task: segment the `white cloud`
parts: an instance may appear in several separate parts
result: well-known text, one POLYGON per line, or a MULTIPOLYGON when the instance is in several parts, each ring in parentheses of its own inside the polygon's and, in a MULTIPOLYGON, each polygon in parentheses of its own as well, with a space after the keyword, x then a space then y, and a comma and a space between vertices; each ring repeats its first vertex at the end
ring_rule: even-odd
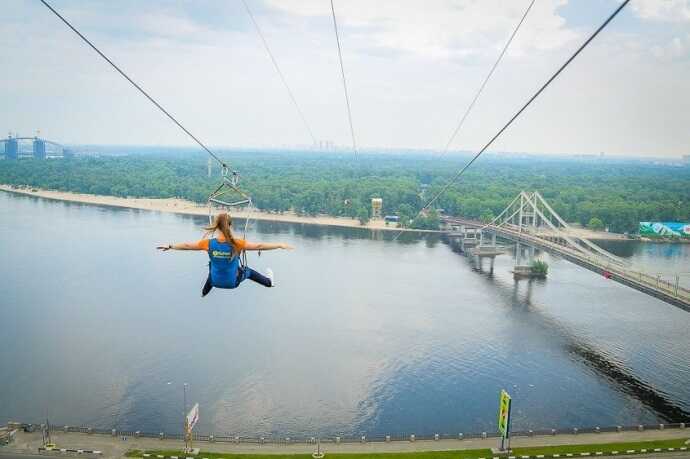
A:
MULTIPOLYGON (((140 8, 138 3, 84 3, 62 0, 55 5, 89 37, 209 145, 301 146, 311 142, 240 3, 210 0, 194 2, 194 10, 184 10, 186 3, 148 2, 140 8)), ((336 7, 343 36, 344 57, 358 143, 362 146, 441 148, 530 0, 427 1, 422 9, 418 0, 336 0, 336 7)), ((662 24, 650 17, 661 14, 648 10, 628 16, 629 22, 614 21, 496 144, 497 149, 519 151, 687 154, 690 95, 690 59, 690 37, 684 23, 662 24)), ((9 130, 30 133, 39 128, 46 136, 65 143, 192 144, 177 129, 39 4, 16 2, 4 24, 7 33, 0 36, 0 60, 6 68, 23 70, 0 73, 0 133, 9 130)), ((284 73, 317 138, 349 146, 350 139, 328 1, 270 0, 269 9, 257 0, 250 1, 251 6, 284 73)), ((474 148, 481 146, 602 20, 577 2, 538 0, 501 65, 495 73, 453 147, 474 148), (573 8, 582 27, 573 27, 573 8)))
MULTIPOLYGON (((519 20, 530 0, 505 2, 500 0, 473 1, 469 0, 438 0, 421 3, 414 1, 380 0, 375 2, 367 0, 336 1, 336 12, 340 28, 350 33, 353 38, 365 43, 372 48, 386 48, 438 59, 464 58, 484 55, 487 49, 500 49, 519 20)), ((566 2, 562 0, 536 1, 515 43, 512 55, 521 55, 531 50, 548 50, 560 48, 578 36, 575 32, 566 28, 564 19, 558 15, 556 10, 566 2)), ((327 2, 311 0, 268 0, 273 7, 295 15, 310 16, 330 16, 331 12, 327 2)))
POLYGON ((636 0, 631 3, 633 9, 640 18, 644 19, 669 22, 690 22, 690 0, 636 0))
POLYGON ((653 47, 652 50, 653 55, 659 59, 665 61, 669 61, 685 57, 690 55, 690 33, 683 36, 678 36, 673 38, 668 42, 663 45, 658 45, 653 47))
POLYGON ((168 13, 161 12, 157 13, 142 14, 136 17, 136 24, 140 30, 153 36, 162 38, 191 39, 196 40, 201 35, 206 36, 209 31, 207 27, 203 27, 197 23, 185 17, 168 13))

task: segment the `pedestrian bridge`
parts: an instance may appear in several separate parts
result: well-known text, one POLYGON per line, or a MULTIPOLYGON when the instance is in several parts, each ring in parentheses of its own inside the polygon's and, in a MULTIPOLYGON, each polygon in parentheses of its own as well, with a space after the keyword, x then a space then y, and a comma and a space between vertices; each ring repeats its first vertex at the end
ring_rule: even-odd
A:
POLYGON ((605 276, 611 280, 632 288, 690 312, 690 290, 679 285, 679 276, 670 279, 632 269, 626 261, 608 252, 587 239, 577 235, 548 204, 539 193, 535 192, 521 192, 501 214, 489 223, 484 223, 474 220, 446 216, 443 220, 445 224, 456 230, 460 228, 479 234, 478 246, 474 250, 474 254, 481 254, 483 250, 490 253, 495 246, 496 237, 516 243, 516 268, 522 266, 522 246, 530 249, 528 258, 530 262, 535 248, 565 259, 586 269, 605 276))

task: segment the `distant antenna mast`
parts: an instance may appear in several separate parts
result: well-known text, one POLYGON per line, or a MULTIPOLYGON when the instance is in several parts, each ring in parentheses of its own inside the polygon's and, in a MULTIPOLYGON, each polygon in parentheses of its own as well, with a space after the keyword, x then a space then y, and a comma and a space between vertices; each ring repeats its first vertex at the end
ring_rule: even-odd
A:
POLYGON ((210 178, 212 175, 212 166, 213 166, 211 158, 209 158, 208 161, 208 177, 210 178))

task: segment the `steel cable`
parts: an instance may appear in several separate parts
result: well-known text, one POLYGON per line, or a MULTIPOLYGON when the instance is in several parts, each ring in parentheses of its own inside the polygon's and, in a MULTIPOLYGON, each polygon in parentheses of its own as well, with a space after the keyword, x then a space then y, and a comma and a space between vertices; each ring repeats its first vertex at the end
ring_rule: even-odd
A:
POLYGON ((346 80, 342 56, 341 46, 339 36, 337 23, 333 0, 330 0, 331 9, 335 34, 340 65, 342 79, 347 106, 348 118, 354 152, 356 156, 358 152, 357 146, 353 124, 351 111, 351 107, 346 80))
POLYGON ((96 52, 106 61, 122 76, 128 81, 141 93, 202 148, 223 167, 228 168, 227 164, 223 161, 202 142, 179 122, 177 119, 164 108, 146 91, 123 71, 123 70, 110 59, 76 28, 59 13, 45 0, 39 0, 45 6, 96 52))
POLYGON ((242 2, 267 52, 271 61, 283 84, 286 89, 289 96, 304 125, 310 136, 315 146, 317 142, 312 130, 292 91, 271 50, 266 39, 253 14, 246 0, 242 0, 242 2))
MULTIPOLYGON (((587 39, 559 68, 527 101, 479 151, 474 155, 472 159, 453 176, 442 188, 436 195, 425 204, 417 214, 417 216, 426 210, 455 183, 460 176, 481 156, 526 109, 562 72, 589 44, 621 11, 631 0, 624 0, 611 14, 587 39)), ((393 240, 397 240, 402 232, 400 230, 393 240)))
POLYGON ((458 124, 444 148, 437 158, 444 156, 448 151, 452 143, 463 126, 465 121, 475 105, 483 91, 489 80, 498 66, 521 26, 525 20, 536 0, 531 0, 531 1, 512 33, 504 47, 480 86, 477 92, 461 118, 458 124))

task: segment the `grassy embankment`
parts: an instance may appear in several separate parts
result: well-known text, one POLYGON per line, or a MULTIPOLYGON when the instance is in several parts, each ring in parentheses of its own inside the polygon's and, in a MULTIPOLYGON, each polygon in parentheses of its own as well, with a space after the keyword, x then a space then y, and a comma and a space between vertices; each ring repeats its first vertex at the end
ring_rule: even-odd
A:
MULTIPOLYGON (((687 447, 685 438, 668 440, 596 444, 547 446, 514 448, 509 456, 519 457, 543 457, 547 458, 556 457, 574 457, 586 453, 594 457, 600 451, 600 456, 623 455, 627 454, 652 453, 655 449, 666 453, 670 447, 677 451, 681 448, 687 447)), ((496 456, 488 449, 470 449, 466 450, 417 452, 381 453, 328 453, 326 457, 334 459, 350 459, 355 456, 359 459, 473 459, 485 458, 489 459, 496 456)), ((198 457, 209 459, 312 459, 310 454, 248 454, 214 453, 202 451, 198 457)), ((127 453, 126 457, 143 457, 143 454, 149 454, 154 459, 158 454, 166 457, 175 456, 184 458, 185 454, 178 450, 159 451, 153 450, 148 451, 132 450, 127 453)))

